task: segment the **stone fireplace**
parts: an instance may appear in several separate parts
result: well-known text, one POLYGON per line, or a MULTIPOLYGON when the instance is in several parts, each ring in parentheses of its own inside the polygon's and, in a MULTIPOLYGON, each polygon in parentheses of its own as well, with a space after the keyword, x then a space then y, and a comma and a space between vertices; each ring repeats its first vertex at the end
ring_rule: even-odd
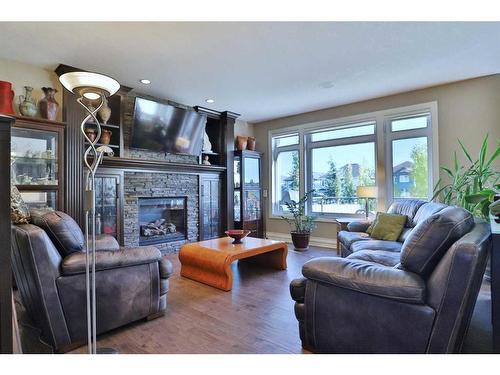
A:
POLYGON ((139 241, 140 246, 183 240, 187 239, 187 216, 186 212, 187 202, 187 197, 164 197, 160 198, 138 198, 139 212, 139 226, 140 228, 139 241))
POLYGON ((184 243, 197 241, 199 236, 199 179, 197 175, 181 173, 165 173, 141 171, 126 172, 124 174, 124 226, 123 230, 124 236, 124 245, 132 247, 146 245, 153 245, 159 248, 163 254, 177 252, 184 243))

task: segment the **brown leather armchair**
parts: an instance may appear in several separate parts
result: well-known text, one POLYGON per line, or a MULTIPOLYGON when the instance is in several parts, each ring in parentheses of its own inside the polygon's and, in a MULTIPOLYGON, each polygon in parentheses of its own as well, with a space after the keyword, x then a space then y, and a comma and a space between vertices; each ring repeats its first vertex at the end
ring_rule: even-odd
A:
MULTIPOLYGON (((12 260, 15 279, 24 306, 28 314, 42 332, 42 338, 57 351, 62 352, 86 343, 86 306, 84 237, 81 230, 72 218, 62 212, 33 211, 32 216, 32 223, 12 226, 12 239, 13 243, 12 260)), ((160 251, 154 247, 146 247, 127 249, 120 249, 115 239, 108 236, 100 236, 97 243, 96 264, 97 334, 102 333, 140 319, 160 316, 165 312, 167 303, 168 279, 172 272, 172 265, 168 260, 162 259, 160 251)))

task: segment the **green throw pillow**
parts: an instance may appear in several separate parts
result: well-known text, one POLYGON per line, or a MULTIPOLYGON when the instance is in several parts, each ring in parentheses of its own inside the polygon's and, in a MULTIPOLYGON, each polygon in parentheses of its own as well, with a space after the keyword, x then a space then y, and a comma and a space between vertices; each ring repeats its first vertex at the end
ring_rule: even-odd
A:
POLYGON ((366 230, 366 233, 371 234, 372 231, 375 224, 376 224, 378 217, 378 216, 380 213, 381 212, 377 212, 376 215, 375 219, 373 221, 366 230))
POLYGON ((370 234, 372 238, 383 240, 393 241, 397 241, 406 223, 407 216, 403 215, 392 214, 382 213, 378 213, 372 229, 370 234))

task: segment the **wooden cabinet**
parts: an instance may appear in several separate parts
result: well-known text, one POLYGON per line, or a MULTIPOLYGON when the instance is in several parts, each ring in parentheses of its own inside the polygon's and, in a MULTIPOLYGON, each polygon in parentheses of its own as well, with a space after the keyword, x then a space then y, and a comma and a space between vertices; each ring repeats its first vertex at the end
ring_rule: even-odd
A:
POLYGON ((99 168, 95 178, 96 212, 96 220, 97 224, 96 231, 97 234, 107 234, 111 235, 117 239, 119 243, 123 245, 123 211, 122 206, 123 188, 123 172, 104 168, 99 168))
POLYGON ((11 140, 12 144, 11 155, 11 162, 12 180, 19 190, 25 201, 30 208, 42 208, 63 209, 64 169, 64 124, 47 120, 22 117, 17 117, 12 129, 11 140))
POLYGON ((245 150, 246 151, 235 151, 234 156, 234 228, 241 229, 251 230, 250 236, 264 238, 264 226, 262 212, 262 188, 261 165, 261 154, 257 152, 245 150))
POLYGON ((220 237, 222 233, 221 206, 221 180, 219 175, 208 175, 200 175, 200 203, 199 208, 200 236, 200 240, 206 240, 220 237))

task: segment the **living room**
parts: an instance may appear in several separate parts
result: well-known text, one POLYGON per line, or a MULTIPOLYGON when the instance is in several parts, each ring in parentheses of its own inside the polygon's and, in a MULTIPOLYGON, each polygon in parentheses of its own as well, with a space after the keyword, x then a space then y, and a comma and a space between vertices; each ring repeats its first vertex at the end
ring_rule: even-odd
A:
POLYGON ((283 358, 322 358, 313 354, 500 354, 500 122, 500 22, 415 22, 312 21, 323 17, 285 22, 202 22, 203 17, 184 23, 180 19, 161 22, 93 22, 91 16, 79 22, 4 22, 0 22, 0 156, 2 172, 8 176, 0 185, 0 195, 9 197, 1 207, 0 330, 2 354, 63 354, 57 358, 83 358, 75 354, 281 354, 273 364, 280 365, 283 358))

